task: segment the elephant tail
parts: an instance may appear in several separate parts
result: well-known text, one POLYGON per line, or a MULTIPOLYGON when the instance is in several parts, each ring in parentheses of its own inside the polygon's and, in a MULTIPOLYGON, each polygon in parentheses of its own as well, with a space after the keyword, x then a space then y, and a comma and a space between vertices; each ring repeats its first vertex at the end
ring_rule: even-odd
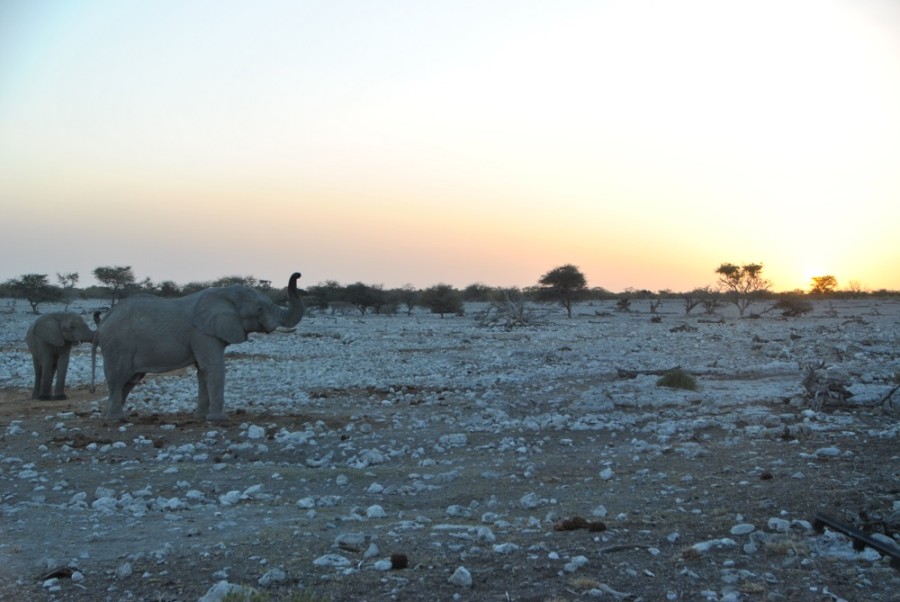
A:
POLYGON ((91 394, 96 392, 96 363, 97 349, 99 342, 99 328, 101 320, 101 312, 96 310, 93 314, 93 318, 96 328, 93 335, 91 347, 92 359, 92 370, 90 390, 91 394))

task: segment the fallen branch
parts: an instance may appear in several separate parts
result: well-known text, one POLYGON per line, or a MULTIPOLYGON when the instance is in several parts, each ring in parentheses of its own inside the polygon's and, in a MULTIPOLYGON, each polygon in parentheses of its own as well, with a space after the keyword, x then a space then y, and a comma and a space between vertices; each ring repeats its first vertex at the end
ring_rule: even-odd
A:
POLYGON ((605 547, 596 551, 602 554, 628 550, 636 548, 643 549, 648 549, 654 546, 646 544, 629 543, 631 544, 619 544, 605 547))
POLYGON ((897 385, 892 389, 880 400, 879 405, 886 405, 888 401, 894 394, 896 392, 900 389, 900 385, 897 385))

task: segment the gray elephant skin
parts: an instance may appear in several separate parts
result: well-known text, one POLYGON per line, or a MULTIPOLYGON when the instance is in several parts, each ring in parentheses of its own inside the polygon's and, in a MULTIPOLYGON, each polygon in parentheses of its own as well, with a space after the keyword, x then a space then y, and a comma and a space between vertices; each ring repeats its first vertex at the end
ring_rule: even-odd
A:
POLYGON ((162 373, 193 365, 197 368, 198 386, 197 417, 211 421, 224 421, 225 348, 229 345, 246 341, 249 332, 269 333, 279 327, 290 328, 300 322, 305 310, 297 289, 298 272, 288 279, 288 307, 280 307, 258 290, 242 285, 208 288, 180 298, 166 299, 150 295, 130 297, 116 304, 101 321, 93 351, 95 359, 97 343, 101 349, 109 395, 104 419, 117 420, 124 417, 124 404, 133 387, 148 373, 162 373))
POLYGON ((26 342, 33 360, 35 378, 31 398, 40 400, 65 399, 65 383, 72 346, 81 342, 93 342, 96 333, 82 319, 76 312, 55 312, 40 316, 31 324, 26 334, 26 342), (55 387, 53 383, 55 376, 55 387))

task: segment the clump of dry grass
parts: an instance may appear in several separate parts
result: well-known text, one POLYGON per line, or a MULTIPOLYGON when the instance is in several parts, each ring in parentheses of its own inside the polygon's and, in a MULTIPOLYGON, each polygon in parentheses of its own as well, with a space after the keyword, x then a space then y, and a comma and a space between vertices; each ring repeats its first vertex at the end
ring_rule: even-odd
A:
POLYGON ((691 374, 684 370, 677 368, 666 372, 657 380, 656 385, 659 387, 665 387, 695 391, 698 389, 696 380, 691 374))

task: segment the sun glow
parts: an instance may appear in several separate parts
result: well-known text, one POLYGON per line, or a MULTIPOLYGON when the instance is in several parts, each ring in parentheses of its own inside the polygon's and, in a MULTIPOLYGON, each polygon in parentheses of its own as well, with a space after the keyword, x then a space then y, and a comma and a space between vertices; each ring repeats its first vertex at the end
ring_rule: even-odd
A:
POLYGON ((0 203, 10 232, 0 239, 0 280, 31 272, 90 271, 98 265, 131 264, 137 276, 184 281, 242 271, 279 282, 302 259, 310 279, 425 286, 440 281, 528 286, 553 266, 570 263, 581 266, 593 287, 686 290, 711 284, 718 264, 762 262, 775 290, 809 289, 812 276, 832 274, 841 282, 900 289, 900 248, 895 242, 900 212, 900 4, 879 0, 762 0, 754 3, 629 1, 533 3, 363 3, 349 12, 343 3, 294 3, 272 0, 227 6, 207 0, 141 6, 100 0, 72 5, 15 3, 0 12, 0 101, 0 203), (85 234, 61 256, 57 244, 23 255, 18 247, 39 236, 61 238, 68 228, 85 234))

